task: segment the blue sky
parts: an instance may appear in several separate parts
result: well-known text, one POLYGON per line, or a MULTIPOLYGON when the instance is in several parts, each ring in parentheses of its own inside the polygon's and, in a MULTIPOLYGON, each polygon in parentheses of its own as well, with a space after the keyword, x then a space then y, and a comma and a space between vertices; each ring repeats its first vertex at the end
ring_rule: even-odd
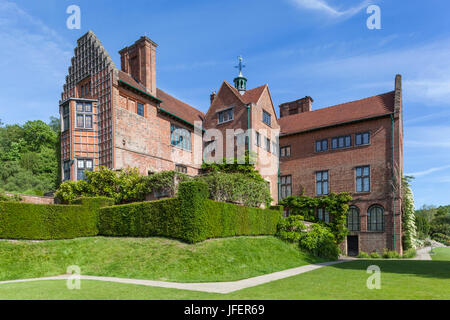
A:
POLYGON ((450 2, 443 0, 383 0, 376 1, 350 0, 346 1, 328 0, 192 0, 188 1, 144 0, 115 1, 105 0, 78 1, 52 0, 31 1, 27 0, 0 0, 0 119, 5 123, 18 123, 38 119, 46 120, 58 114, 58 102, 66 74, 77 38, 89 30, 94 30, 119 68, 120 64, 118 51, 145 34, 160 45, 157 50, 158 87, 189 103, 203 111, 207 110, 210 92, 218 89, 223 80, 232 81, 236 74, 237 55, 243 55, 247 66, 244 72, 248 79, 250 88, 268 83, 276 105, 309 95, 315 99, 314 108, 319 108, 379 94, 393 90, 395 74, 400 73, 404 79, 405 143, 405 173, 416 175, 413 187, 417 206, 450 204, 450 21, 448 17, 450 2), (80 5, 82 16, 81 30, 66 29, 66 8, 73 4, 80 5), (367 14, 366 9, 371 3, 381 7, 382 30, 369 30, 366 26, 367 14))

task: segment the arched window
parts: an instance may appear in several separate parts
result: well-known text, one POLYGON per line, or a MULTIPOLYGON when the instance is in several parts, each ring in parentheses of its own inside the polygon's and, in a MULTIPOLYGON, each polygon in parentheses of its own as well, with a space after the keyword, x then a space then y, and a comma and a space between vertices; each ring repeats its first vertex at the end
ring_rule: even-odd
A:
POLYGON ((377 206, 373 206, 369 209, 368 216, 368 231, 376 231, 381 232, 379 231, 384 231, 385 221, 384 214, 384 210, 381 206, 375 205, 377 206))
POLYGON ((360 213, 358 208, 354 206, 351 206, 347 215, 347 227, 349 231, 360 231, 360 213))

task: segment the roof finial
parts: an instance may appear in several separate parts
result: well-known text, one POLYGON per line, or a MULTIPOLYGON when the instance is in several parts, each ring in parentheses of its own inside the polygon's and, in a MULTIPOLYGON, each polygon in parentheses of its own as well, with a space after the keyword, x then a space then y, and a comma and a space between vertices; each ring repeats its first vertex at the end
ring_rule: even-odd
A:
POLYGON ((244 94, 246 91, 246 86, 247 80, 243 75, 242 70, 247 66, 243 64, 243 60, 242 56, 239 56, 238 59, 239 64, 236 66, 234 67, 239 69, 239 73, 238 77, 234 79, 235 88, 242 94, 244 94))
POLYGON ((239 77, 242 77, 243 76, 242 71, 244 67, 245 69, 246 65, 243 64, 243 58, 242 56, 238 56, 238 65, 234 67, 239 69, 239 77))

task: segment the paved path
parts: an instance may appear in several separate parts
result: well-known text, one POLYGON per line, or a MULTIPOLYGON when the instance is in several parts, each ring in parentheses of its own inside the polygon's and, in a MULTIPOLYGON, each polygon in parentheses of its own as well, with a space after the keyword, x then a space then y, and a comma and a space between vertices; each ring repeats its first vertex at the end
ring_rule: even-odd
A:
POLYGON ((429 254, 432 248, 431 247, 427 247, 417 250, 417 256, 411 260, 423 260, 427 261, 428 260, 432 260, 431 255, 429 254))
MULTIPOLYGON (((337 261, 318 264, 313 264, 287 270, 238 281, 230 282, 200 283, 181 283, 158 281, 131 279, 107 277, 87 276, 82 275, 80 280, 89 280, 110 282, 130 284, 158 287, 204 292, 225 294, 256 286, 308 272, 324 267, 342 263, 351 260, 339 260, 337 261)), ((0 285, 5 284, 19 283, 37 281, 64 280, 69 279, 70 275, 60 275, 62 276, 29 279, 0 282, 0 285)))

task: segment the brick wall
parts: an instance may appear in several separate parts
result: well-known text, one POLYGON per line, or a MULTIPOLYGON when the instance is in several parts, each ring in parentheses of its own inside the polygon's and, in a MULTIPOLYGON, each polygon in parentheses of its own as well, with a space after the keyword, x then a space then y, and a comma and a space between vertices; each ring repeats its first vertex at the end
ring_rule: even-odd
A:
MULTIPOLYGON (((37 204, 54 204, 55 202, 53 197, 45 197, 26 195, 18 195, 22 198, 22 202, 26 203, 37 204)), ((13 196, 13 194, 7 193, 5 194, 8 194, 6 195, 13 196)))

